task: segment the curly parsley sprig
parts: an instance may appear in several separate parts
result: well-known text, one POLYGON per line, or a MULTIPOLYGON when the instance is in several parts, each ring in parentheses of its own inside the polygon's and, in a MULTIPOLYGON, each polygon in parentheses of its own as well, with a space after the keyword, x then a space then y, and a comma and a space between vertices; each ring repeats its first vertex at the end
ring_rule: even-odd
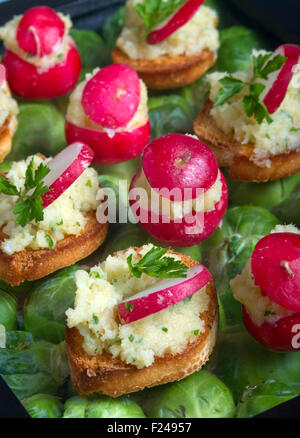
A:
POLYGON ((243 103, 244 109, 248 117, 253 116, 260 125, 265 118, 269 124, 273 121, 266 107, 260 97, 266 86, 258 80, 260 79, 267 80, 270 74, 280 69, 287 59, 281 55, 277 55, 273 58, 271 53, 266 54, 260 54, 257 56, 252 55, 253 69, 253 73, 251 79, 247 82, 246 82, 234 77, 230 74, 219 80, 221 87, 214 102, 214 106, 220 106, 222 105, 235 95, 239 93, 247 86, 250 94, 243 96, 243 103))
POLYGON ((29 222, 34 220, 37 222, 44 220, 44 213, 42 203, 42 195, 49 191, 49 188, 44 184, 43 179, 50 171, 50 169, 42 163, 38 167, 34 172, 34 158, 32 158, 26 170, 25 177, 24 188, 20 190, 2 175, 0 175, 0 192, 1 192, 7 195, 17 196, 16 203, 13 212, 16 216, 16 221, 23 227, 29 222))
POLYGON ((188 267, 179 260, 175 260, 174 258, 170 257, 163 257, 167 252, 169 248, 164 248, 154 247, 144 255, 139 261, 139 262, 133 265, 132 262, 132 254, 128 255, 127 261, 130 271, 135 277, 140 278, 143 273, 153 277, 162 278, 173 278, 186 277, 188 267))
POLYGON ((146 27, 146 36, 154 29, 166 19, 181 6, 187 1, 185 0, 146 0, 142 3, 139 3, 135 6, 135 10, 144 22, 146 27))

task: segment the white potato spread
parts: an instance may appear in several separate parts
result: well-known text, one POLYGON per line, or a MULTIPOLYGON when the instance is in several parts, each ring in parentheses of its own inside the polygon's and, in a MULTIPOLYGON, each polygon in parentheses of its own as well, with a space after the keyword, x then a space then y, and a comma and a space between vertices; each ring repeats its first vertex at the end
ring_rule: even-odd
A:
MULTIPOLYGON (((97 209, 99 202, 95 199, 99 188, 97 173, 93 168, 87 168, 75 182, 59 197, 54 202, 44 209, 44 219, 39 222, 31 222, 22 227, 16 221, 16 217, 13 212, 17 197, 0 193, 0 226, 2 230, 8 237, 1 242, 1 250, 5 253, 10 255, 26 248, 35 249, 50 248, 54 248, 57 242, 70 235, 77 235, 81 233, 85 227, 87 222, 87 213, 97 209)), ((14 162, 5 177, 19 189, 23 188, 25 179, 25 172, 33 156, 29 156, 26 160, 14 162)), ((40 157, 34 155, 34 168, 35 170, 42 161, 45 165, 49 159, 43 161, 40 157)))
POLYGON ((51 54, 40 57, 38 54, 34 56, 27 54, 19 45, 16 36, 19 23, 22 18, 22 14, 15 17, 0 28, 0 37, 3 41, 5 48, 16 54, 25 61, 34 65, 38 68, 39 73, 43 73, 47 71, 64 60, 70 48, 70 44, 73 44, 73 40, 69 35, 69 31, 72 26, 72 22, 69 17, 59 12, 56 12, 65 24, 65 32, 62 41, 54 50, 51 54))
POLYGON ((118 132, 130 132, 146 124, 148 120, 147 97, 147 89, 143 81, 140 79, 140 101, 136 112, 130 121, 126 125, 116 129, 115 130, 106 128, 90 120, 85 113, 81 102, 82 100, 82 95, 85 85, 91 78, 97 74, 100 69, 96 68, 92 73, 86 74, 85 79, 77 85, 77 86, 71 94, 67 111, 66 117, 69 122, 80 127, 95 130, 101 132, 106 132, 111 138, 118 132))
POLYGON ((218 176, 214 184, 205 192, 196 198, 195 199, 183 200, 183 202, 177 201, 170 201, 166 198, 164 198, 158 193, 152 189, 142 169, 140 176, 136 181, 135 187, 144 189, 147 196, 144 198, 140 196, 138 202, 144 210, 148 210, 150 208, 156 212, 162 214, 163 212, 169 216, 171 220, 181 219, 186 215, 192 212, 209 212, 215 209, 215 205, 220 201, 222 194, 222 189, 221 174, 219 170, 218 176))
POLYGON ((18 113, 18 106, 16 101, 11 97, 7 82, 5 80, 0 87, 0 131, 6 121, 11 134, 12 136, 15 132, 17 127, 17 119, 16 117, 18 113))
MULTIPOLYGON (((253 276, 251 270, 251 258, 250 258, 241 274, 236 276, 235 278, 231 280, 230 285, 234 296, 237 301, 246 306, 247 311, 252 320, 257 326, 261 326, 266 321, 272 324, 282 318, 295 313, 271 301, 267 296, 263 296, 259 287, 255 285, 253 276)), ((300 230, 292 225, 277 225, 270 233, 282 233, 284 232, 300 234, 300 230)))
MULTIPOLYGON (((227 102, 220 106, 213 107, 210 113, 218 127, 227 135, 233 135, 235 140, 243 144, 252 144, 254 148, 251 159, 257 165, 263 167, 271 167, 270 156, 293 151, 300 150, 300 88, 295 87, 293 81, 291 81, 284 99, 277 111, 271 115, 273 122, 270 124, 265 120, 259 125, 253 117, 249 118, 246 114, 243 105, 243 97, 248 91, 246 86, 239 94, 234 96, 227 102)), ((218 81, 227 75, 225 73, 216 72, 206 75, 211 86, 209 99, 214 102, 221 85, 218 81)), ((237 72, 232 75, 244 81, 248 81, 252 75, 252 67, 248 73, 237 72)), ((254 51, 253 54, 266 53, 265 51, 254 51)))
POLYGON ((133 8, 144 0, 129 0, 126 5, 126 21, 125 26, 117 40, 117 46, 125 52, 131 59, 146 59, 151 60, 164 55, 174 56, 179 55, 185 55, 189 56, 198 54, 204 49, 208 49, 216 53, 219 47, 219 36, 216 28, 217 22, 217 15, 215 11, 210 8, 205 6, 201 6, 194 16, 184 25, 159 44, 151 45, 147 44, 145 37, 146 26, 143 21, 133 8))
POLYGON ((208 309, 209 297, 206 293, 206 287, 202 288, 190 298, 137 321, 124 325, 120 325, 117 314, 117 304, 123 300, 146 288, 159 280, 144 274, 139 278, 132 276, 126 260, 129 254, 133 254, 133 263, 135 263, 154 246, 150 244, 144 246, 138 256, 132 247, 125 252, 114 256, 110 256, 102 263, 94 267, 88 272, 81 270, 76 273, 75 279, 77 287, 74 308, 66 311, 68 328, 77 327, 83 338, 83 348, 90 355, 101 354, 103 350, 111 353, 113 357, 119 357, 128 364, 132 364, 139 368, 148 367, 153 363, 156 357, 160 357, 168 353, 173 354, 178 354, 201 333, 205 331, 204 321, 200 318, 200 314, 208 309))

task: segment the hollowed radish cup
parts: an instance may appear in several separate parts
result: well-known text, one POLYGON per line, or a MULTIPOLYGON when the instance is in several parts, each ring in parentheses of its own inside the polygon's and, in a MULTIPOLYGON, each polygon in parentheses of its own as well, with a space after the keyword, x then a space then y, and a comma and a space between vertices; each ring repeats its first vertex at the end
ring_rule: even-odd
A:
MULTIPOLYGON (((133 212, 142 227, 153 237, 160 242, 173 247, 187 247, 195 245, 208 238, 216 229, 219 225, 226 211, 228 202, 228 190, 226 180, 221 173, 222 193, 221 198, 216 204, 214 210, 205 213, 201 212, 196 214, 196 216, 189 215, 185 215, 180 223, 170 220, 169 223, 164 223, 163 216, 154 212, 143 210, 140 206, 136 211, 134 208, 133 212)), ((132 179, 130 190, 137 187, 136 182, 140 176, 140 172, 132 179)), ((139 201, 130 200, 130 206, 132 207, 139 201)))
POLYGON ((41 99, 48 99, 58 97, 69 93, 75 86, 79 78, 81 67, 81 60, 77 49, 75 43, 71 45, 66 57, 62 62, 57 64, 45 72, 40 73, 38 68, 34 65, 24 60, 11 51, 7 50, 4 52, 2 61, 6 68, 8 73, 8 82, 11 89, 14 93, 23 98, 36 100, 41 99))
POLYGON ((130 160, 140 156, 144 148, 150 140, 151 134, 150 121, 132 131, 116 132, 114 136, 110 137, 107 133, 77 126, 66 120, 65 131, 68 144, 76 141, 80 141, 90 146, 94 152, 94 162, 98 164, 111 165, 130 160))

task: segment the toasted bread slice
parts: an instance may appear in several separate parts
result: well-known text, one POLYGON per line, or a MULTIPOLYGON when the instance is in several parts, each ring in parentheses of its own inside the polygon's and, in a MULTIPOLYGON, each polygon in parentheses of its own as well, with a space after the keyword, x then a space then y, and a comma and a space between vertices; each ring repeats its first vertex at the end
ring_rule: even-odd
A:
POLYGON ((216 156, 220 167, 229 167, 229 176, 233 179, 241 181, 264 182, 284 178, 292 175, 300 170, 300 151, 293 151, 283 154, 271 155, 267 158, 271 161, 271 167, 261 167, 255 164, 251 159, 254 148, 254 144, 242 144, 236 141, 233 136, 226 135, 223 131, 219 129, 210 113, 213 103, 208 99, 205 103, 203 109, 194 121, 194 130, 199 139, 205 143, 212 149, 216 156))
POLYGON ((166 89, 182 87, 191 83, 200 77, 210 68, 215 64, 216 58, 215 54, 211 51, 207 49, 201 50, 203 51, 198 54, 190 56, 182 55, 171 56, 167 55, 161 56, 153 60, 133 59, 128 57, 120 48, 116 47, 112 53, 112 57, 114 62, 128 65, 134 69, 144 81, 148 88, 153 89, 166 89))
POLYGON ((12 134, 9 128, 9 119, 7 119, 2 127, 0 131, 0 164, 10 152, 12 147, 12 134))
MULTIPOLYGON (((199 334, 193 343, 188 344, 182 352, 176 355, 166 354, 162 357, 156 357, 154 362, 151 366, 139 369, 122 361, 118 358, 113 358, 108 352, 104 352, 100 355, 90 356, 84 351, 82 345, 83 339, 77 328, 66 328, 66 342, 72 383, 75 389, 82 395, 86 395, 99 392, 115 397, 147 388, 181 379, 200 369, 204 365, 213 349, 216 339, 218 324, 218 307, 216 291, 212 281, 205 289, 210 298, 208 310, 202 313, 201 317, 205 322, 205 332, 199 334)), ((180 254, 183 263, 189 267, 198 264, 188 256, 180 254)))
MULTIPOLYGON (((100 224, 96 219, 95 210, 88 215, 88 221, 83 231, 78 235, 70 235, 59 241, 57 243, 54 249, 42 249, 38 250, 26 249, 9 255, 0 250, 0 279, 5 281, 13 286, 15 286, 26 280, 31 281, 42 278, 47 275, 59 269, 69 266, 86 257, 96 250, 103 242, 107 234, 108 228, 108 224, 100 224)), ((0 229, 0 241, 4 240, 6 236, 0 229)))

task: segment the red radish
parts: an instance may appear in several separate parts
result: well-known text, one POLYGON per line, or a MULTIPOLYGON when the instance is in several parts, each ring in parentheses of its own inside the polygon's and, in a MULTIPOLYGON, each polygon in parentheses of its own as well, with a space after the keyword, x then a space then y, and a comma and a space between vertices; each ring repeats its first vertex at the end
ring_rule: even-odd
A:
MULTIPOLYGON (((186 215, 181 222, 171 221, 164 223, 163 216, 152 213, 154 212, 143 210, 140 206, 137 212, 133 212, 142 227, 153 237, 160 242, 170 246, 179 247, 187 247, 195 245, 208 238, 216 230, 225 214, 227 208, 228 198, 228 192, 226 180, 221 173, 222 192, 221 199, 216 204, 214 210, 205 213, 201 212, 196 215, 190 214, 186 215), (188 232, 193 225, 193 221, 195 225, 193 233, 188 232), (138 216, 146 220, 140 219, 138 216)), ((133 179, 131 183, 130 190, 137 187, 136 183, 139 178, 140 174, 139 172, 133 179)), ((136 201, 130 200, 130 202, 132 208, 136 201)))
POLYGON ((294 327, 300 324, 300 313, 296 313, 292 315, 284 317, 273 323, 266 321, 260 326, 256 325, 251 318, 245 306, 242 306, 243 320, 246 328, 251 335, 263 346, 272 350, 283 352, 299 350, 300 347, 293 340, 296 334, 294 327))
POLYGON ((4 82, 5 82, 7 78, 7 74, 5 66, 1 63, 0 64, 0 88, 4 82))
POLYGON ((147 43, 152 45, 157 44, 161 42, 167 38, 177 30, 188 22, 194 15, 202 5, 204 2, 204 0, 187 0, 178 10, 169 17, 147 36, 147 43))
POLYGON ((143 291, 136 294, 118 304, 118 309, 119 319, 122 324, 127 324, 138 320, 144 318, 149 315, 156 313, 185 299, 189 297, 207 285, 213 278, 205 266, 199 264, 189 269, 186 278, 181 278, 163 279, 154 284, 143 291))
POLYGON ((274 233, 265 237, 258 242, 252 254, 251 261, 251 267, 254 278, 255 284, 260 287, 263 296, 267 296, 272 301, 292 311, 300 312, 300 235, 292 233, 274 233))
POLYGON ((125 126, 133 117, 136 112, 140 102, 140 94, 141 90, 140 83, 137 73, 130 67, 122 64, 114 64, 103 68, 87 82, 84 88, 82 96, 82 104, 85 112, 89 119, 102 126, 110 129, 114 129, 125 126))
POLYGON ((273 73, 269 75, 269 79, 265 81, 260 79, 259 82, 262 82, 266 87, 261 96, 261 100, 262 99, 269 113, 269 114, 273 114, 279 107, 284 99, 289 85, 292 79, 294 71, 294 67, 298 64, 300 56, 300 46, 291 44, 283 44, 274 52, 273 57, 281 55, 287 58, 287 59, 281 68, 273 73))
POLYGON ((88 144, 94 150, 94 162, 98 164, 111 165, 130 160, 140 156, 144 148, 150 140, 151 134, 151 129, 149 119, 147 123, 137 128, 132 131, 116 132, 114 136, 110 137, 106 132, 102 132, 91 129, 79 127, 67 121, 65 129, 68 144, 78 141, 88 144))
POLYGON ((4 52, 2 61, 7 69, 8 75, 8 82, 12 91, 19 96, 29 99, 47 99, 62 96, 70 92, 75 86, 79 77, 81 69, 81 62, 80 57, 74 42, 72 42, 65 59, 60 63, 41 73, 36 66, 24 60, 14 53, 8 50, 4 52))
MULTIPOLYGON (((196 190, 200 188, 206 191, 214 184, 217 178, 219 170, 217 160, 213 152, 203 143, 191 136, 180 134, 169 134, 156 139, 149 144, 143 153, 142 162, 143 170, 150 185, 153 189, 160 189, 164 187, 170 190, 177 188, 181 189, 182 196, 185 188, 191 189, 191 197, 185 196, 185 200, 199 196, 196 190)), ((171 196, 169 199, 176 200, 176 196, 171 196)))
POLYGON ((50 161, 47 165, 50 171, 43 181, 49 187, 49 191, 42 196, 43 206, 45 208, 53 202, 67 190, 79 177, 91 163, 93 159, 93 152, 88 145, 79 142, 71 145, 64 149, 50 161))
POLYGON ((62 42, 65 31, 65 23, 54 10, 46 6, 37 6, 26 11, 20 21, 17 30, 16 37, 20 48, 30 55, 42 57, 50 54, 54 52, 62 42))

